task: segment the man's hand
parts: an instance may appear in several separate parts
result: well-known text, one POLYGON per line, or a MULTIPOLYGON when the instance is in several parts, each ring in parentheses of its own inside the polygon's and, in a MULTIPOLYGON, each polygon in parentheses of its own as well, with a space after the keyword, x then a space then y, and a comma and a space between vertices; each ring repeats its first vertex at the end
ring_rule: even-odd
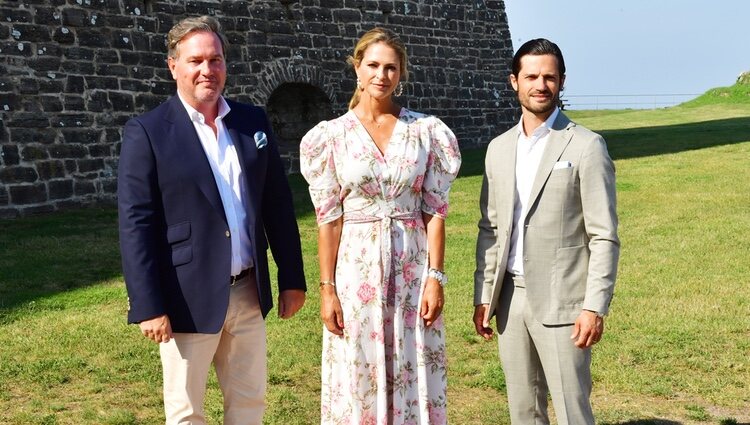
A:
POLYGON ((602 317, 598 316, 595 312, 584 309, 575 322, 571 339, 575 340, 574 344, 579 348, 583 349, 591 347, 601 339, 604 331, 604 321, 602 317))
POLYGON ((143 335, 157 343, 165 342, 169 342, 172 337, 172 330, 170 321, 167 315, 163 315, 143 321, 139 323, 140 328, 143 335))
POLYGON ((320 316, 328 331, 334 334, 341 336, 343 335, 344 323, 343 313, 339 299, 335 291, 335 286, 326 284, 321 286, 321 293, 320 316))
POLYGON ((444 293, 442 285, 434 278, 431 277, 426 280, 426 286, 422 297, 422 301, 420 306, 419 313, 423 320, 426 327, 431 326, 440 315, 444 306, 444 293))
POLYGON ((494 334, 493 329, 489 326, 488 319, 488 304, 482 304, 475 306, 473 320, 477 334, 481 336, 486 340, 491 340, 494 334))
POLYGON ((306 295, 304 290, 297 289, 289 289, 280 292, 278 300, 278 314, 281 319, 290 319, 304 304, 306 295))

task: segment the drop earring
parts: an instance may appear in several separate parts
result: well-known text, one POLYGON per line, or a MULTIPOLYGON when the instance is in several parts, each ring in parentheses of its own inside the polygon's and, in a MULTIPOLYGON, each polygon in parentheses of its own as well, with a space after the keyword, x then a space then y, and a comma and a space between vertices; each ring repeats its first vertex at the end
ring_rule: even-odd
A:
POLYGON ((398 97, 402 95, 404 87, 403 82, 399 82, 397 86, 395 92, 394 90, 394 95, 398 97))
POLYGON ((364 88, 361 83, 361 81, 358 77, 356 80, 356 84, 358 89, 363 90, 364 88))

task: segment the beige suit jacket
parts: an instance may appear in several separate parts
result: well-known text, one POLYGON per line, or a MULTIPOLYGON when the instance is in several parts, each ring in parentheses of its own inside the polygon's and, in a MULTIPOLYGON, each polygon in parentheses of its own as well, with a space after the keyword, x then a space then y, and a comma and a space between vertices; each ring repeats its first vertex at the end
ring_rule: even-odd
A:
MULTIPOLYGON (((546 325, 572 324, 584 308, 607 315, 613 294, 620 248, 617 232, 618 222, 616 212, 615 169, 602 137, 571 121, 561 112, 554 123, 531 190, 528 213, 522 220, 525 227, 524 246, 524 274, 529 305, 535 318, 546 325)), ((480 200, 481 216, 477 241, 474 304, 489 304, 489 319, 496 311, 508 260, 516 189, 515 170, 518 129, 514 127, 491 142, 486 153, 485 171, 480 200)))

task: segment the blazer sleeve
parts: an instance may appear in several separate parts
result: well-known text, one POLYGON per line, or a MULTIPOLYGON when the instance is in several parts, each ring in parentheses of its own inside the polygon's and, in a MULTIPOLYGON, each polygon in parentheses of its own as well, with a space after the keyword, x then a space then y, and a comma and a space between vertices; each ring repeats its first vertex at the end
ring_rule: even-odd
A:
POLYGON ((614 290, 620 247, 620 243, 617 233, 618 222, 616 206, 615 167, 608 153, 604 139, 597 135, 581 158, 580 171, 580 192, 585 230, 589 240, 588 245, 590 253, 587 281, 583 309, 595 311, 601 314, 607 314, 614 290))
POLYGON ((491 151, 491 146, 487 151, 485 162, 485 167, 480 196, 480 211, 481 215, 478 225, 478 235, 476 247, 476 269, 474 275, 474 305, 487 304, 491 303, 492 299, 493 281, 498 261, 499 250, 497 232, 497 212, 494 192, 492 188, 492 181, 491 170, 493 170, 491 151))
POLYGON ((265 113, 261 111, 265 125, 265 130, 268 140, 268 163, 263 194, 263 208, 262 213, 265 231, 278 272, 278 281, 279 291, 294 289, 306 290, 300 236, 296 219, 291 191, 273 132, 265 113))
POLYGON ((135 323, 165 314, 163 299, 159 277, 159 260, 161 256, 157 248, 162 245, 157 240, 158 230, 164 227, 162 218, 155 159, 148 134, 138 119, 131 119, 126 123, 123 134, 118 170, 118 207, 120 244, 123 270, 129 301, 128 322, 135 323))

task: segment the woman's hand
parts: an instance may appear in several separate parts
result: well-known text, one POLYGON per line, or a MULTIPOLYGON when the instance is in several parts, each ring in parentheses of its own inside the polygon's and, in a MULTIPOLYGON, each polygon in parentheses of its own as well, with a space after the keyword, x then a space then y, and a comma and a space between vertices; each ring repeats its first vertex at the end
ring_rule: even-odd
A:
POLYGON ((444 305, 444 294, 442 285, 434 278, 428 277, 422 299, 419 312, 420 316, 424 319, 425 326, 429 327, 435 322, 442 312, 444 305))
POLYGON ((321 299, 320 312, 321 318, 325 325, 328 331, 339 336, 343 336, 344 323, 343 314, 340 302, 335 290, 335 286, 328 284, 321 285, 321 299))

